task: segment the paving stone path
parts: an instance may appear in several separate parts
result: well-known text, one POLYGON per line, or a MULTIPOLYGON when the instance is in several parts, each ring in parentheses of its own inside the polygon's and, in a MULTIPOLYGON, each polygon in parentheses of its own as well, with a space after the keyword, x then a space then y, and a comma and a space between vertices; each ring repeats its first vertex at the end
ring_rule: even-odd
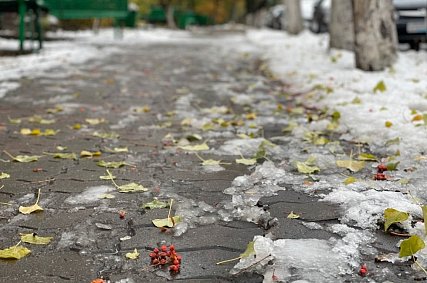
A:
MULTIPOLYGON (((173 279, 184 282, 262 282, 262 276, 244 273, 232 276, 228 273, 234 264, 215 265, 219 261, 239 256, 254 236, 270 233, 278 238, 312 238, 327 239, 337 236, 325 231, 308 229, 302 222, 311 221, 338 223, 339 213, 336 207, 292 190, 281 191, 277 196, 263 198, 258 205, 268 207, 271 218, 278 218, 276 225, 267 222, 260 225, 236 219, 226 222, 217 214, 224 203, 230 202, 231 196, 223 193, 237 176, 251 173, 254 169, 234 162, 240 156, 237 151, 234 155, 203 153, 203 159, 211 158, 228 163, 223 171, 207 171, 203 169, 197 156, 184 150, 168 147, 165 135, 170 134, 177 140, 192 134, 204 135, 204 131, 187 127, 184 114, 189 106, 197 110, 220 106, 227 106, 237 118, 249 112, 244 105, 233 103, 232 97, 241 94, 256 96, 260 92, 267 93, 276 99, 287 87, 270 76, 256 55, 233 51, 228 47, 234 43, 231 36, 202 37, 174 44, 160 44, 119 46, 122 50, 107 57, 84 64, 53 69, 37 79, 20 79, 21 87, 8 94, 0 103, 0 148, 14 155, 41 155, 45 152, 56 153, 58 146, 68 147, 64 152, 99 151, 103 154, 92 158, 61 159, 46 155, 32 163, 0 162, 0 171, 9 173, 12 177, 1 180, 0 202, 12 204, 0 206, 0 244, 2 248, 18 244, 20 232, 55 237, 49 246, 25 245, 33 251, 30 255, 18 261, 0 261, 0 282, 87 282, 101 276, 115 282, 163 282, 171 279, 169 272, 150 266, 148 252, 163 241, 168 244, 173 243, 183 258, 181 272, 173 279), (167 201, 172 198, 177 202, 173 210, 187 211, 188 219, 195 219, 183 235, 176 237, 173 230, 161 231, 151 223, 151 219, 167 217, 168 209, 145 209, 141 206, 155 197, 167 201), (106 173, 106 169, 97 165, 98 160, 113 161, 125 161, 130 165, 111 170, 118 184, 136 182, 149 189, 147 193, 116 193, 112 182, 98 178, 106 173), (46 119, 55 119, 55 123, 48 125, 33 124, 24 118, 20 125, 9 122, 7 118, 29 117, 37 114, 46 119), (58 134, 51 136, 24 136, 19 132, 23 128, 59 129, 58 134), (23 215, 18 212, 19 205, 30 205, 34 203, 39 191, 43 212, 23 215), (95 131, 99 133, 116 132, 121 137, 114 139, 92 136, 95 131), (124 255, 136 248, 141 254, 139 260, 127 260, 124 255), (292 211, 298 211, 304 217, 296 221, 285 217, 292 211), (104 118, 105 122, 95 125, 87 124, 86 118, 104 118), (129 152, 113 153, 115 147, 127 147, 129 152), (108 193, 116 197, 111 199, 99 199, 99 195, 108 193), (119 217, 119 210, 127 211, 124 220, 119 217), (130 236, 131 240, 121 241, 123 236, 130 236), (226 96, 223 92, 231 92, 234 96, 226 96)), ((217 138, 204 139, 211 148, 218 148, 239 131, 228 124, 228 135, 218 134, 217 138)), ((281 135, 282 124, 273 121, 264 127, 264 138, 281 135)), ((0 158, 4 161, 11 159, 3 151, 0 158)))

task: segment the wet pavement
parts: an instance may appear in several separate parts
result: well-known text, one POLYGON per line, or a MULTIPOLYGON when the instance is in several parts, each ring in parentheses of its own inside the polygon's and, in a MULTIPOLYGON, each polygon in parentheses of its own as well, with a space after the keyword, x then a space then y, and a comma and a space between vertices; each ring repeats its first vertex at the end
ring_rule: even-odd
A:
MULTIPOLYGON (((0 282, 88 282, 98 277, 108 278, 113 282, 162 282, 172 279, 184 282, 262 282, 262 276, 252 273, 229 274, 233 264, 215 265, 220 261, 238 257, 255 235, 269 235, 274 238, 299 239, 328 239, 340 236, 329 231, 311 228, 305 223, 339 224, 339 207, 319 200, 320 191, 310 195, 292 190, 292 183, 276 184, 277 195, 267 194, 245 204, 247 208, 255 207, 255 222, 247 215, 236 215, 231 204, 234 195, 223 191, 233 186, 235 177, 253 174, 255 167, 235 163, 235 158, 249 157, 255 152, 241 144, 238 150, 230 144, 239 134, 259 138, 284 137, 281 129, 287 125, 289 112, 277 111, 277 105, 293 105, 292 96, 284 96, 287 86, 272 77, 257 54, 233 49, 236 37, 240 45, 245 40, 233 35, 211 37, 199 37, 181 43, 121 46, 121 51, 101 59, 84 64, 53 69, 37 79, 20 79, 21 87, 7 94, 0 103, 0 148, 13 155, 40 155, 39 161, 27 163, 12 162, 6 153, 1 153, 0 171, 10 174, 10 178, 1 180, 0 247, 5 248, 18 244, 20 232, 54 237, 52 243, 46 246, 25 245, 33 252, 21 260, 1 260, 0 265, 0 282), (150 265, 149 251, 163 243, 174 245, 183 258, 180 273, 172 277, 168 271, 150 265), (143 204, 152 201, 154 197, 167 202, 173 199, 172 214, 182 216, 183 221, 173 229, 158 229, 152 223, 152 219, 168 217, 168 209, 144 209, 143 204), (110 180, 99 179, 107 174, 106 168, 96 165, 99 160, 127 162, 125 166, 110 170, 119 185, 135 182, 147 188, 147 192, 119 193, 110 180), (18 206, 34 204, 40 189, 40 204, 45 211, 25 215, 18 213, 18 206), (48 136, 21 135, 21 128, 35 128, 60 130, 56 135, 48 136), (264 119, 262 123, 253 126, 253 105, 270 103, 271 110, 256 114, 264 119), (77 154, 77 159, 61 159, 44 153, 59 153, 58 146, 67 147, 63 152, 77 154), (204 142, 212 149, 195 153, 179 146, 200 144, 204 142), (222 160, 224 165, 208 168, 202 166, 200 158, 222 160), (33 114, 56 121, 51 124, 37 124, 28 120, 33 114), (125 254, 136 249, 142 254, 137 260, 126 259, 125 254), (99 157, 78 157, 83 150, 102 153, 99 157), (299 219, 286 218, 293 211, 302 215, 299 219), (86 122, 88 118, 105 119, 98 124, 86 122), (94 136, 94 132, 110 134, 114 132, 120 136, 94 136), (114 148, 128 147, 128 152, 115 152, 114 148), (127 212, 123 220, 118 216, 121 210, 127 212), (23 118, 20 124, 13 123, 16 118, 23 118), (106 194, 115 198, 100 198, 106 194), (130 239, 121 241, 127 235, 130 239)), ((275 141, 282 150, 264 162, 286 163, 286 150, 292 146, 286 138, 275 141)), ((393 250, 396 239, 383 238, 379 250, 393 250)), ((366 256, 374 273, 384 268, 383 264, 375 265, 371 256, 366 256)), ((337 282, 360 282, 355 270, 356 276, 337 278, 337 282)), ((386 277, 394 282, 406 282, 407 278, 400 278, 391 271, 386 277)), ((406 271, 408 266, 386 266, 406 271)))

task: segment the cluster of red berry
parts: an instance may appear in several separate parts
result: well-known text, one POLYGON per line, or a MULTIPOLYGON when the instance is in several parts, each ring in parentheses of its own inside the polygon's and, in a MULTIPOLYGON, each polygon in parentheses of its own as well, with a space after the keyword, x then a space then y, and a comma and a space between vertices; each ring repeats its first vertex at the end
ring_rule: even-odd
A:
POLYGON ((174 273, 178 273, 180 270, 180 266, 182 258, 176 251, 174 245, 171 244, 168 248, 166 245, 162 245, 159 250, 158 248, 154 248, 152 252, 149 255, 151 259, 151 264, 155 266, 164 266, 168 264, 169 264, 169 270, 174 273))
POLYGON ((383 164, 379 164, 377 167, 377 172, 374 176, 374 180, 378 180, 382 181, 387 180, 387 176, 383 173, 388 170, 387 166, 383 164))

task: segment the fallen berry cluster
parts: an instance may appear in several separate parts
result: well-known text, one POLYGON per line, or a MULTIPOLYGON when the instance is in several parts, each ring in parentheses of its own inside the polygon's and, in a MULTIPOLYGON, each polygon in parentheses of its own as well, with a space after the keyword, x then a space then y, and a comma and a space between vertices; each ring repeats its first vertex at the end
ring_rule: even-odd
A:
POLYGON ((158 248, 154 248, 152 252, 149 255, 151 259, 151 264, 155 266, 165 266, 169 263, 169 270, 174 273, 178 273, 180 270, 180 266, 182 258, 176 251, 174 245, 171 244, 168 248, 166 245, 162 245, 159 250, 158 248))
POLYGON ((388 170, 387 166, 383 164, 379 164, 377 167, 377 172, 374 176, 374 180, 378 180, 382 181, 387 180, 387 176, 383 173, 388 170))

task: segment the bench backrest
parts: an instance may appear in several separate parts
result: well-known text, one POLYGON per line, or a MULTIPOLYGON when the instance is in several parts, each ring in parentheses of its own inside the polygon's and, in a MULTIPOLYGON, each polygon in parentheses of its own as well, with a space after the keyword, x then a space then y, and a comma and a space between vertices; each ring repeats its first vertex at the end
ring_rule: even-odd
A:
POLYGON ((77 19, 100 18, 126 18, 128 11, 128 0, 43 0, 45 6, 49 9, 49 13, 55 16, 59 19, 77 19))

